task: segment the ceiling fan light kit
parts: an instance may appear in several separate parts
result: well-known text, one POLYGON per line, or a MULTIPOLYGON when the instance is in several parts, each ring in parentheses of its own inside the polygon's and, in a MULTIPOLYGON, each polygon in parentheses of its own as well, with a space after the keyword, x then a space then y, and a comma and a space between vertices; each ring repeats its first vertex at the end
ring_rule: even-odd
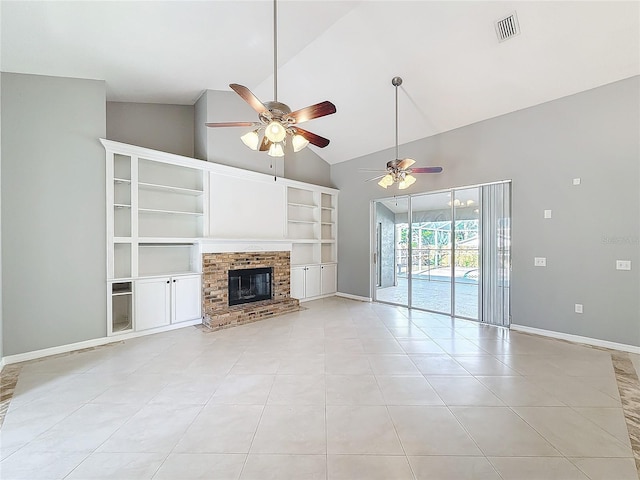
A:
POLYGON ((367 181, 380 179, 378 185, 386 189, 396 183, 401 191, 413 185, 416 181, 416 177, 411 173, 439 173, 443 171, 442 167, 425 167, 411 168, 416 161, 410 158, 399 160, 398 123, 398 88, 403 82, 401 77, 396 76, 392 80, 392 84, 395 88, 395 155, 396 159, 388 162, 386 166, 386 173, 368 180, 367 181))
POLYGON ((416 182, 416 178, 413 176, 409 174, 407 174, 403 180, 399 181, 398 185, 400 190, 406 189, 412 185, 416 182))
POLYGON ((246 146, 255 151, 266 151, 271 157, 283 157, 288 138, 290 140, 294 152, 298 152, 306 147, 310 143, 321 148, 326 147, 331 141, 311 132, 301 129, 296 125, 310 120, 332 114, 336 112, 336 107, 328 100, 293 112, 286 104, 277 101, 277 0, 273 0, 274 22, 274 101, 263 103, 246 87, 238 84, 230 84, 229 86, 258 113, 259 122, 237 122, 205 123, 209 127, 259 127, 241 136, 241 140, 246 146))
POLYGON ((411 174, 409 169, 403 170, 400 169, 396 166, 388 167, 388 169, 391 169, 391 172, 383 176, 381 180, 377 184, 386 189, 387 188, 395 183, 398 183, 398 187, 400 190, 404 190, 412 185, 416 182, 416 178, 411 174))

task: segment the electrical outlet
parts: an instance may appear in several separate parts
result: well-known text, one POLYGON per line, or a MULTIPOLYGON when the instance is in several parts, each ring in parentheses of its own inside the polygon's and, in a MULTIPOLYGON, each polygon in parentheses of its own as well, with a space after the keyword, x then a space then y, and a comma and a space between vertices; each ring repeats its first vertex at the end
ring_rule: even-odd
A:
POLYGON ((547 219, 552 218, 552 210, 544 210, 544 218, 547 219))
POLYGON ((575 313, 583 314, 583 305, 581 304, 575 304, 575 313))
POLYGON ((535 257, 534 260, 534 266, 539 267, 546 267, 546 258, 544 257, 535 257))
POLYGON ((573 183, 574 187, 576 185, 580 185, 581 183, 581 179, 579 178, 575 178, 573 179, 573 183))
POLYGON ((617 260, 616 263, 616 269, 619 270, 631 270, 631 261, 627 260, 617 260))

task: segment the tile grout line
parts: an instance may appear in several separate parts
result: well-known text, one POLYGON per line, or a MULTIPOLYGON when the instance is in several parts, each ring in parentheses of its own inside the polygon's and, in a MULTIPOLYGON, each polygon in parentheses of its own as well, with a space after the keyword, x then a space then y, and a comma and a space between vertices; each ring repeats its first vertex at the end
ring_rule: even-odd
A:
POLYGON ((639 478, 640 478, 640 412, 640 383, 637 372, 627 353, 621 352, 612 352, 611 357, 621 401, 630 441, 639 478))
POLYGON ((326 360, 327 356, 326 347, 326 333, 323 326, 323 350, 324 360, 324 377, 325 381, 324 396, 324 416, 325 438, 325 480, 329 480, 329 437, 328 426, 327 403, 327 369, 326 360))
MULTIPOLYGON (((264 405, 262 405, 262 411, 259 418, 254 432, 245 457, 242 467, 239 474, 238 479, 241 479, 246 467, 252 447, 263 417, 265 412, 268 405, 268 400, 271 393, 276 380, 276 373, 272 376, 274 377, 265 400, 264 405)), ((238 405, 237 403, 233 405, 238 405)))
POLYGON ((378 377, 374 374, 374 380, 377 386, 380 391, 382 398, 385 403, 384 406, 390 421, 393 427, 395 435, 402 450, 404 458, 408 465, 413 479, 416 480, 417 476, 411 463, 409 459, 409 455, 407 453, 403 443, 398 432, 398 429, 389 410, 389 405, 379 384, 378 377))
MULTIPOLYGON (((193 419, 185 429, 181 436, 177 440, 173 446, 169 451, 160 464, 159 464, 151 478, 155 478, 167 461, 169 457, 173 454, 176 448, 180 442, 185 436, 190 427, 194 424, 196 420, 203 411, 207 405, 206 403, 201 405, 199 412, 195 415, 193 419)), ((155 397, 152 397, 149 401, 145 406, 152 405, 151 402, 155 397)))

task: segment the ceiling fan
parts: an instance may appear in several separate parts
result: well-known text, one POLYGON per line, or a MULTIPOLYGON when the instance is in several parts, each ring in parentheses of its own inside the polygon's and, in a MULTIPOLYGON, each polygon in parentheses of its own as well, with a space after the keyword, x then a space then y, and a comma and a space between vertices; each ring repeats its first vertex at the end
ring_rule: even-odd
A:
MULTIPOLYGON (((411 174, 422 173, 439 173, 443 171, 442 167, 411 167, 416 163, 412 158, 399 159, 398 132, 398 88, 402 83, 402 77, 393 77, 392 84, 395 88, 395 153, 396 159, 387 162, 386 169, 382 174, 365 181, 379 180, 378 184, 385 189, 398 182, 398 188, 402 190, 407 188, 416 182, 416 178, 411 174)), ((380 170, 363 170, 364 171, 374 171, 378 172, 380 170)))
POLYGON ((300 151, 310 143, 321 148, 325 147, 331 142, 327 139, 297 126, 301 123, 335 113, 336 109, 335 105, 328 101, 309 106, 292 112, 286 104, 278 102, 277 91, 277 0, 273 0, 274 39, 274 100, 263 103, 246 87, 238 84, 229 84, 231 88, 257 112, 259 121, 255 122, 236 122, 206 123, 206 127, 258 127, 241 137, 242 142, 253 150, 266 151, 273 157, 284 157, 284 148, 288 137, 290 137, 294 152, 300 151))

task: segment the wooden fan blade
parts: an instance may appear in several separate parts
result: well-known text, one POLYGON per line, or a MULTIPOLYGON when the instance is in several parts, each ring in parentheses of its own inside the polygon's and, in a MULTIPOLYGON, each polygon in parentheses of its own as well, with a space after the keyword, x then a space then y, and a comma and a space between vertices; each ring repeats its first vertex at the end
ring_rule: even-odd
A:
POLYGON ((260 151, 268 151, 271 145, 271 142, 265 135, 262 139, 262 140, 258 149, 260 151))
POLYGON ((238 84, 229 84, 230 88, 233 90, 249 104, 256 112, 260 114, 268 110, 263 103, 246 87, 238 84))
POLYGON ((317 118, 332 114, 336 112, 336 106, 329 101, 325 101, 320 103, 295 111, 287 115, 288 118, 293 118, 297 124, 317 118))
POLYGON ((386 176, 387 175, 386 173, 366 180, 364 181, 367 182, 368 182, 380 179, 386 176))
POLYGON ((219 123, 206 123, 205 125, 208 127, 247 127, 260 126, 261 124, 262 123, 254 122, 221 122, 219 123))
POLYGON ((411 171, 413 173, 440 173, 444 170, 443 169, 442 167, 415 167, 417 168, 412 168, 411 171))
POLYGON ((313 133, 296 127, 296 133, 302 136, 312 144, 321 148, 326 147, 330 142, 330 140, 313 133))
POLYGON ((411 165, 415 164, 415 160, 414 160, 410 158, 406 158, 406 159, 401 160, 397 165, 398 168, 402 170, 409 168, 411 165))

